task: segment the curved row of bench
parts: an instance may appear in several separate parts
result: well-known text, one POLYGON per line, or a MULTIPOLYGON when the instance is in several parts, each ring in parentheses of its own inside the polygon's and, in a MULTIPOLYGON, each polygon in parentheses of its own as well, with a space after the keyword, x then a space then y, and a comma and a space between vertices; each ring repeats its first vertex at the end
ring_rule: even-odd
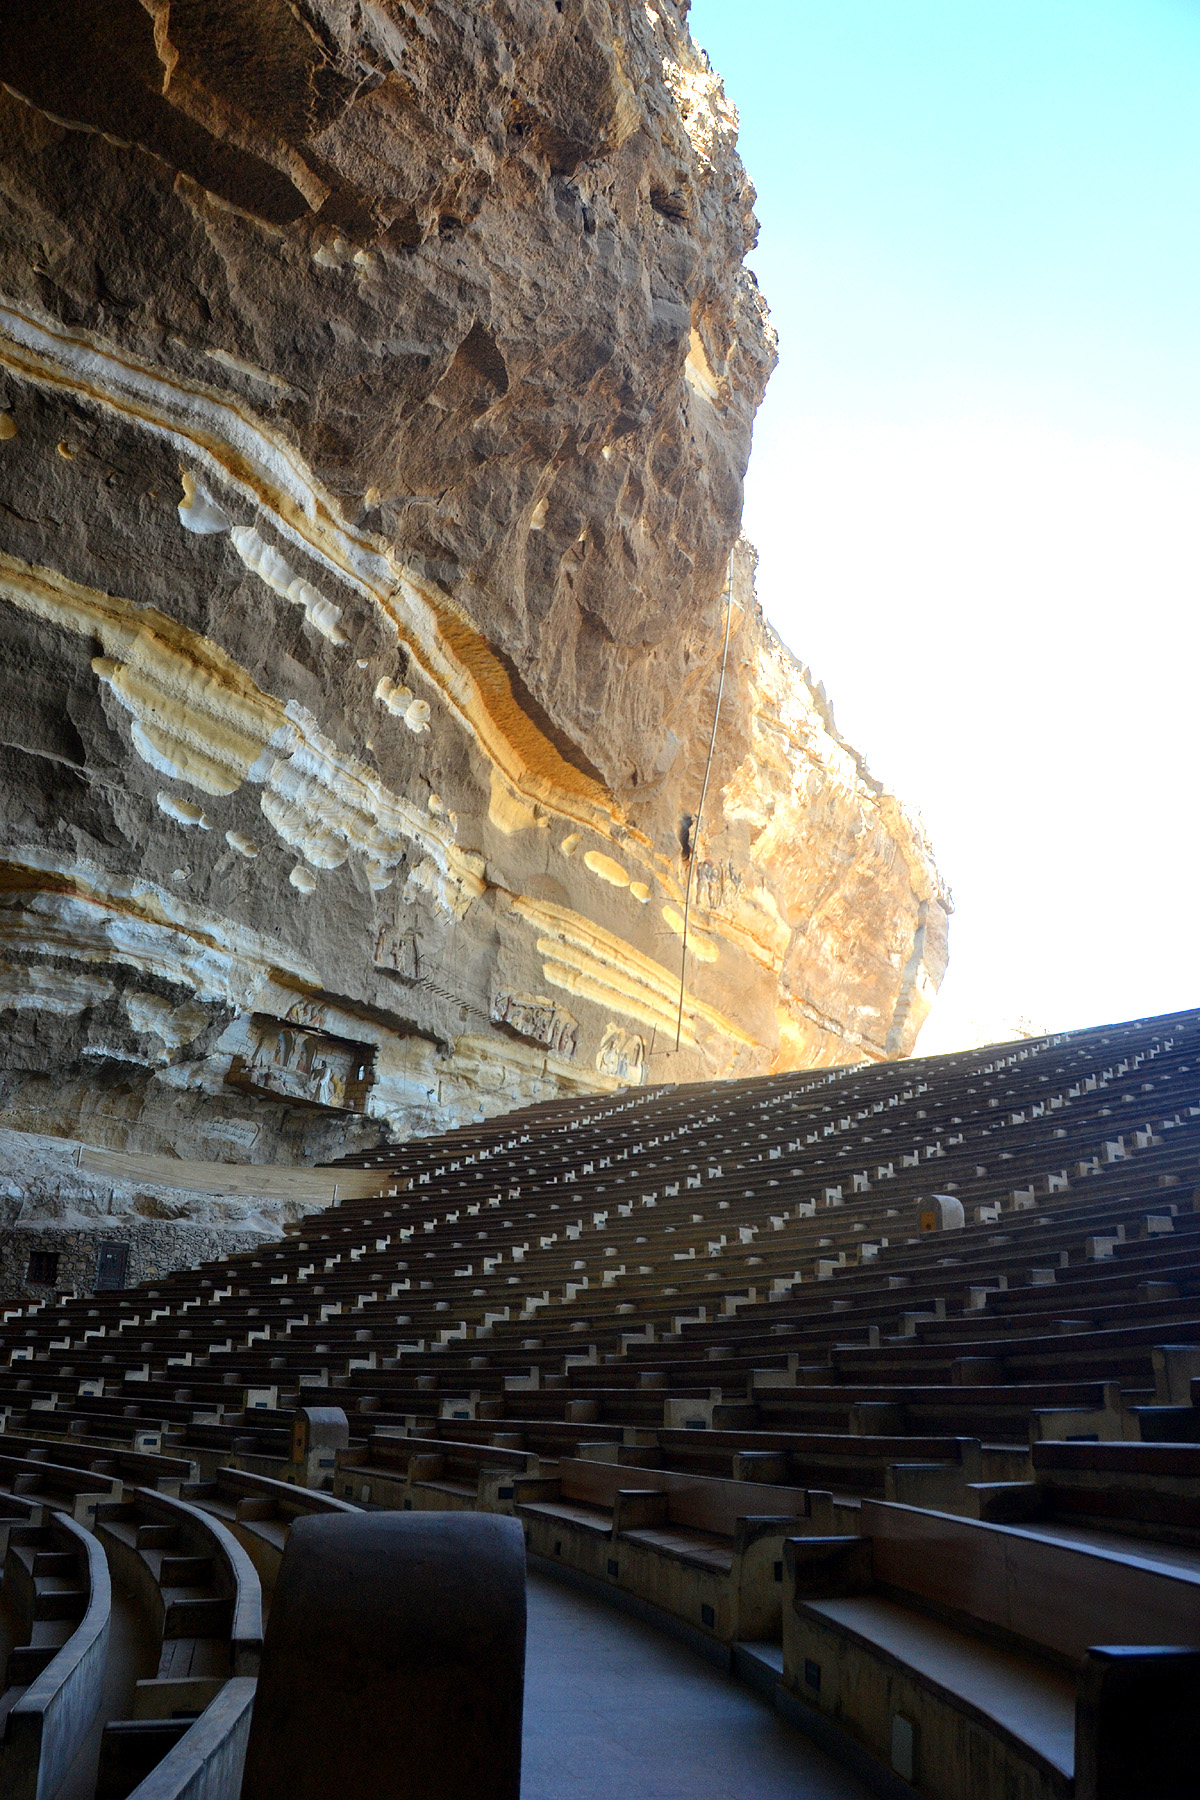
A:
POLYGON ((338 1483, 346 1495, 401 1510, 507 1512, 522 1524, 530 1563, 667 1626, 765 1691, 784 1714, 875 1782, 888 1767, 938 1800, 980 1800, 1009 1793, 1027 1800, 1183 1800, 1200 1765, 1200 1563, 1147 1543, 1141 1553, 1120 1541, 1042 1532, 889 1502, 837 1500, 830 1494, 743 1480, 719 1480, 577 1457, 546 1465, 520 1452, 451 1441, 380 1438, 366 1463, 343 1467, 338 1483), (1111 1779, 1133 1757, 1141 1773, 1121 1787, 1111 1779))
MULTIPOLYGON (((263 1582, 275 1579, 291 1523, 328 1488, 341 1507, 513 1515, 534 1558, 682 1630, 711 1653, 748 1670, 810 1730, 834 1732, 936 1800, 1058 1792, 1101 1760, 1094 1713, 1128 1719, 1148 1647, 1122 1601, 1140 1581, 1175 1596, 1161 1629, 1180 1651, 1192 1641, 1193 1594, 1182 1570, 1200 1543, 1200 1018, 1183 1016, 920 1065, 837 1071, 541 1110, 376 1156, 383 1193, 307 1219, 293 1239, 132 1292, 63 1300, 0 1324, 0 1481, 94 1529, 127 1579, 155 1587, 162 1655, 143 1681, 189 1683, 194 1720, 147 1780, 209 1781, 221 1744, 237 1744, 242 1713, 227 1548, 200 1567, 219 1526, 263 1582), (1027 1614, 1002 1617, 988 1588, 1038 1543, 1044 1580, 1094 1589, 1069 1653, 1027 1614), (1004 1714, 998 1668, 981 1654, 1005 1632, 1007 1681, 1032 1719, 1057 1719, 1051 1752, 1004 1714), (938 1598, 920 1587, 922 1557, 964 1561, 969 1574, 938 1598), (933 1523, 939 1548, 903 1559, 890 1545, 908 1516, 933 1523), (176 1503, 172 1549, 153 1505, 176 1503), (1093 1655, 1107 1643, 1127 1653, 1106 1673, 1093 1655)), ((1171 1717, 1189 1717, 1188 1659, 1173 1654, 1149 1678, 1171 1717)), ((110 1760, 141 1738, 134 1701, 110 1712, 110 1760)))
POLYGON ((0 1705, 0 1800, 50 1800, 92 1759, 96 1800, 238 1800, 263 1636, 262 1581, 273 1587, 292 1519, 315 1512, 356 1512, 341 1500, 232 1470, 205 1484, 189 1484, 186 1498, 123 1482, 118 1475, 49 1462, 46 1446, 31 1442, 29 1456, 0 1456, 0 1542, 4 1549, 3 1618, 9 1645, 0 1705), (114 1644, 115 1596, 136 1614, 154 1654, 155 1668, 140 1675, 129 1663, 129 1646, 114 1644))
POLYGON ((0 1767, 0 1791, 7 1800, 38 1800, 55 1792, 95 1718, 102 1693, 110 1631, 111 1584, 104 1554, 95 1537, 72 1520, 16 1493, 0 1497, 5 1515, 4 1595, 12 1643, 5 1668, 3 1761, 0 1767))

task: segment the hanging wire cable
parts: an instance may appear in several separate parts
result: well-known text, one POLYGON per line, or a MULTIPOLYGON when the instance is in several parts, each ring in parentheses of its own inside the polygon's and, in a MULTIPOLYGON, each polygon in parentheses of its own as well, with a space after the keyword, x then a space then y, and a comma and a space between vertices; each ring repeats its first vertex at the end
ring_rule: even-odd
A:
POLYGON ((684 1002, 690 908, 694 869, 698 853, 700 832, 716 740, 725 680, 733 604, 733 550, 731 546, 728 568, 725 629, 714 718, 700 798, 690 837, 688 868, 683 919, 680 986, 675 1050, 680 1048, 684 1002))

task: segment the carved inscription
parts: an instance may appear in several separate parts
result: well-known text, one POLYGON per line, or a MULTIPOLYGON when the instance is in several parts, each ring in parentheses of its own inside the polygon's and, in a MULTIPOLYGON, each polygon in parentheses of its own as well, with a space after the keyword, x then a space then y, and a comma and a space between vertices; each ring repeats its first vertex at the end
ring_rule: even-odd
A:
POLYGON ((500 992, 493 997, 491 1008, 492 1021, 507 1028, 520 1037, 543 1045, 558 1055, 572 1059, 576 1054, 579 1024, 570 1012, 545 996, 520 993, 500 992))
POLYGON ((250 1027, 248 1052, 234 1057, 227 1078, 233 1086, 294 1102, 347 1112, 362 1113, 373 1077, 373 1048, 263 1019, 255 1019, 250 1027))
POLYGON ((709 860, 696 864, 693 878, 695 897, 699 905, 711 911, 731 910, 736 904, 743 880, 735 870, 732 863, 715 864, 709 860))
POLYGON ((416 936, 410 931, 402 931, 384 922, 379 929, 373 959, 375 966, 395 974, 407 981, 414 982, 420 977, 416 936))
POLYGON ((595 1060, 598 1073, 638 1086, 644 1079, 645 1045, 641 1036, 612 1024, 607 1027, 595 1060))

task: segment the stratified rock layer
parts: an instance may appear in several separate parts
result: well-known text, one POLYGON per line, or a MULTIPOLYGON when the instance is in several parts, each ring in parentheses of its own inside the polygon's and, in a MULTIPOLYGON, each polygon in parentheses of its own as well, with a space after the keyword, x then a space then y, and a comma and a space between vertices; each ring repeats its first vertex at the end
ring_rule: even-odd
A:
POLYGON ((908 1053, 944 967, 947 898, 920 827, 838 738, 824 699, 760 618, 738 518, 752 421, 775 355, 764 307, 742 262, 755 228, 731 110, 676 5, 607 0, 351 5, 335 0, 15 0, 0 53, 0 598, 6 678, 0 704, 0 1006, 4 1011, 0 1120, 13 1127, 128 1147, 274 1161, 328 1153, 386 1131, 426 1130, 555 1093, 908 1053), (728 570, 733 573, 728 666, 705 816, 695 821, 717 701, 728 570), (679 1018, 683 913, 694 852, 686 990, 679 1018))

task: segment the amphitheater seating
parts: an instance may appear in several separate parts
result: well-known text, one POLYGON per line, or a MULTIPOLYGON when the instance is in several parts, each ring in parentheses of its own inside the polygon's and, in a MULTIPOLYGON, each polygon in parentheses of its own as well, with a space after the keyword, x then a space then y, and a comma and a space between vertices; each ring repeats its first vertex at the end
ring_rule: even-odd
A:
POLYGON ((72 1521, 24 1498, 0 1493, 0 1527, 6 1539, 3 1591, 4 1609, 13 1644, 8 1654, 0 1710, 3 1727, 3 1758, 0 1768, 5 1793, 19 1800, 37 1800, 56 1791, 101 1708, 111 1615, 111 1586, 105 1558, 94 1536, 72 1521))
POLYGON ((784 1542, 799 1520, 808 1520, 810 1496, 802 1490, 736 1481, 700 1481, 677 1474, 654 1472, 634 1476, 619 1464, 562 1459, 557 1475, 516 1480, 513 1508, 525 1527, 528 1553, 551 1563, 565 1558, 571 1568, 620 1585, 622 1590, 668 1613, 695 1618, 726 1643, 776 1637, 780 1635, 784 1542))
MULTIPOLYGON (((681 1629, 736 1666, 752 1647, 772 1692, 812 1729, 838 1726, 889 1769, 937 1770, 944 1721, 968 1716, 950 1681, 939 1718, 911 1715, 892 1744, 890 1716, 836 1719, 806 1689, 800 1629, 851 1645, 842 1602, 899 1609, 907 1646, 852 1651, 916 1685, 923 1632, 943 1629, 961 1666, 1003 1647, 1058 1749, 1021 1738, 987 1707, 961 1794, 1002 1795, 1010 1766, 1054 1793, 1108 1756, 1096 1709, 1120 1717, 1145 1661, 1119 1601, 1130 1573, 1183 1586, 1200 1558, 1200 1017, 1182 1014, 949 1057, 558 1102, 357 1158, 359 1190, 269 1245, 129 1291, 55 1298, 0 1319, 0 1479, 18 1516, 70 1525, 102 1548, 157 1631, 161 1663, 104 1729, 98 1794, 152 1769, 156 1800, 223 1767, 227 1793, 249 1728, 262 1585, 274 1587, 296 1519, 352 1511, 511 1514, 539 1562, 681 1629), (1027 1621, 996 1623, 983 1586, 938 1598, 883 1573, 900 1518, 932 1521, 940 1542, 1050 1556, 1054 1580, 1085 1567, 1095 1603, 1068 1653, 1027 1621), (840 1595, 804 1588, 814 1571, 861 1569, 870 1544, 872 1589, 840 1595)), ((1191 1679, 1178 1655, 1157 1688, 1178 1697, 1191 1679)), ((1191 1643, 1186 1618, 1170 1613, 1163 1648, 1191 1643)))
POLYGON ((338 1455, 335 1488, 347 1499, 367 1505, 414 1510, 503 1510, 502 1502, 512 1497, 512 1484, 521 1474, 538 1473, 539 1459, 523 1451, 494 1445, 458 1443, 451 1439, 373 1434, 364 1450, 348 1450, 338 1455))
POLYGON ((1104 1443, 1072 1441, 1034 1444, 1031 1457, 1034 1479, 1029 1485, 1030 1508, 1027 1517, 1133 1535, 1153 1542, 1200 1547, 1200 1442, 1104 1443))
POLYGON ((357 1509, 329 1495, 242 1471, 222 1467, 211 1482, 188 1484, 182 1497, 220 1521, 246 1552, 265 1589, 274 1588, 292 1522, 297 1518, 315 1513, 349 1512, 357 1509))
POLYGON ((56 1466, 134 1485, 152 1486, 163 1492, 178 1491, 179 1484, 196 1479, 196 1467, 190 1460, 173 1458, 159 1452, 144 1452, 90 1442, 74 1434, 60 1438, 32 1437, 8 1431, 0 1440, 0 1452, 11 1457, 53 1462, 56 1466))
POLYGON ((334 1497, 223 1470, 221 1479, 203 1488, 194 1483, 188 1498, 203 1509, 136 1488, 123 1498, 116 1484, 38 1460, 3 1457, 0 1480, 24 1482, 23 1492, 0 1491, 0 1539, 5 1547, 2 1622, 12 1644, 0 1699, 0 1781, 14 1800, 38 1800, 53 1793, 99 1733, 95 1791, 100 1800, 123 1800, 154 1772, 155 1794, 192 1792, 198 1780, 207 1791, 236 1800, 262 1634, 258 1581, 224 1527, 204 1515, 232 1513, 231 1532, 258 1553, 274 1584, 291 1519, 315 1512, 354 1512, 334 1497), (110 1560, 121 1582, 153 1620, 161 1647, 156 1675, 135 1681, 130 1716, 101 1717, 107 1700, 111 1599, 110 1560), (90 1529, 70 1517, 86 1494, 90 1529), (115 1484, 117 1498, 93 1490, 115 1484))
POLYGON ((146 1490, 135 1490, 124 1501, 105 1504, 97 1510, 96 1533, 127 1585, 146 1597, 157 1624, 162 1646, 157 1681, 222 1681, 233 1675, 254 1675, 262 1642, 261 1588, 256 1575, 240 1545, 219 1521, 188 1503, 146 1490))
POLYGON ((26 1457, 0 1456, 0 1482, 8 1491, 26 1498, 44 1500, 46 1504, 65 1506, 79 1522, 90 1524, 94 1522, 96 1509, 101 1502, 121 1498, 122 1485, 119 1479, 70 1466, 61 1466, 47 1460, 45 1450, 40 1455, 35 1451, 26 1457))
POLYGON ((97 1793, 101 1800, 128 1792, 182 1741, 231 1678, 256 1676, 262 1642, 261 1590, 257 1575, 244 1550, 220 1522, 187 1502, 137 1488, 126 1499, 99 1506, 94 1529, 114 1571, 151 1616, 161 1648, 155 1676, 138 1682, 133 1717, 108 1721, 102 1740, 97 1793))
POLYGON ((867 1501, 858 1537, 793 1539, 787 1546, 788 1591, 784 1609, 783 1684, 805 1704, 821 1710, 924 1792, 1081 1796, 1076 1769, 1096 1767, 1097 1687, 1103 1685, 1103 1659, 1094 1647, 1121 1643, 1126 1669, 1140 1664, 1141 1681, 1104 1696, 1104 1707, 1152 1707, 1159 1731, 1174 1742, 1200 1746, 1192 1721, 1200 1696, 1200 1648, 1191 1655, 1190 1679, 1175 1686, 1166 1712, 1156 1703, 1166 1646, 1191 1644, 1200 1594, 1200 1568, 1151 1566, 1091 1546, 1054 1542, 1033 1533, 867 1501))
POLYGON ((133 1792, 137 1800, 188 1800, 196 1792, 211 1800, 238 1800, 262 1649, 262 1595, 257 1573, 261 1568, 268 1591, 275 1586, 293 1520, 314 1514, 355 1512, 334 1498, 237 1471, 222 1470, 213 1482, 191 1484, 183 1502, 141 1490, 125 1506, 105 1508, 96 1531, 116 1568, 139 1589, 160 1627, 161 1647, 157 1675, 137 1682, 132 1717, 108 1721, 101 1744, 96 1800, 115 1800, 133 1792))

